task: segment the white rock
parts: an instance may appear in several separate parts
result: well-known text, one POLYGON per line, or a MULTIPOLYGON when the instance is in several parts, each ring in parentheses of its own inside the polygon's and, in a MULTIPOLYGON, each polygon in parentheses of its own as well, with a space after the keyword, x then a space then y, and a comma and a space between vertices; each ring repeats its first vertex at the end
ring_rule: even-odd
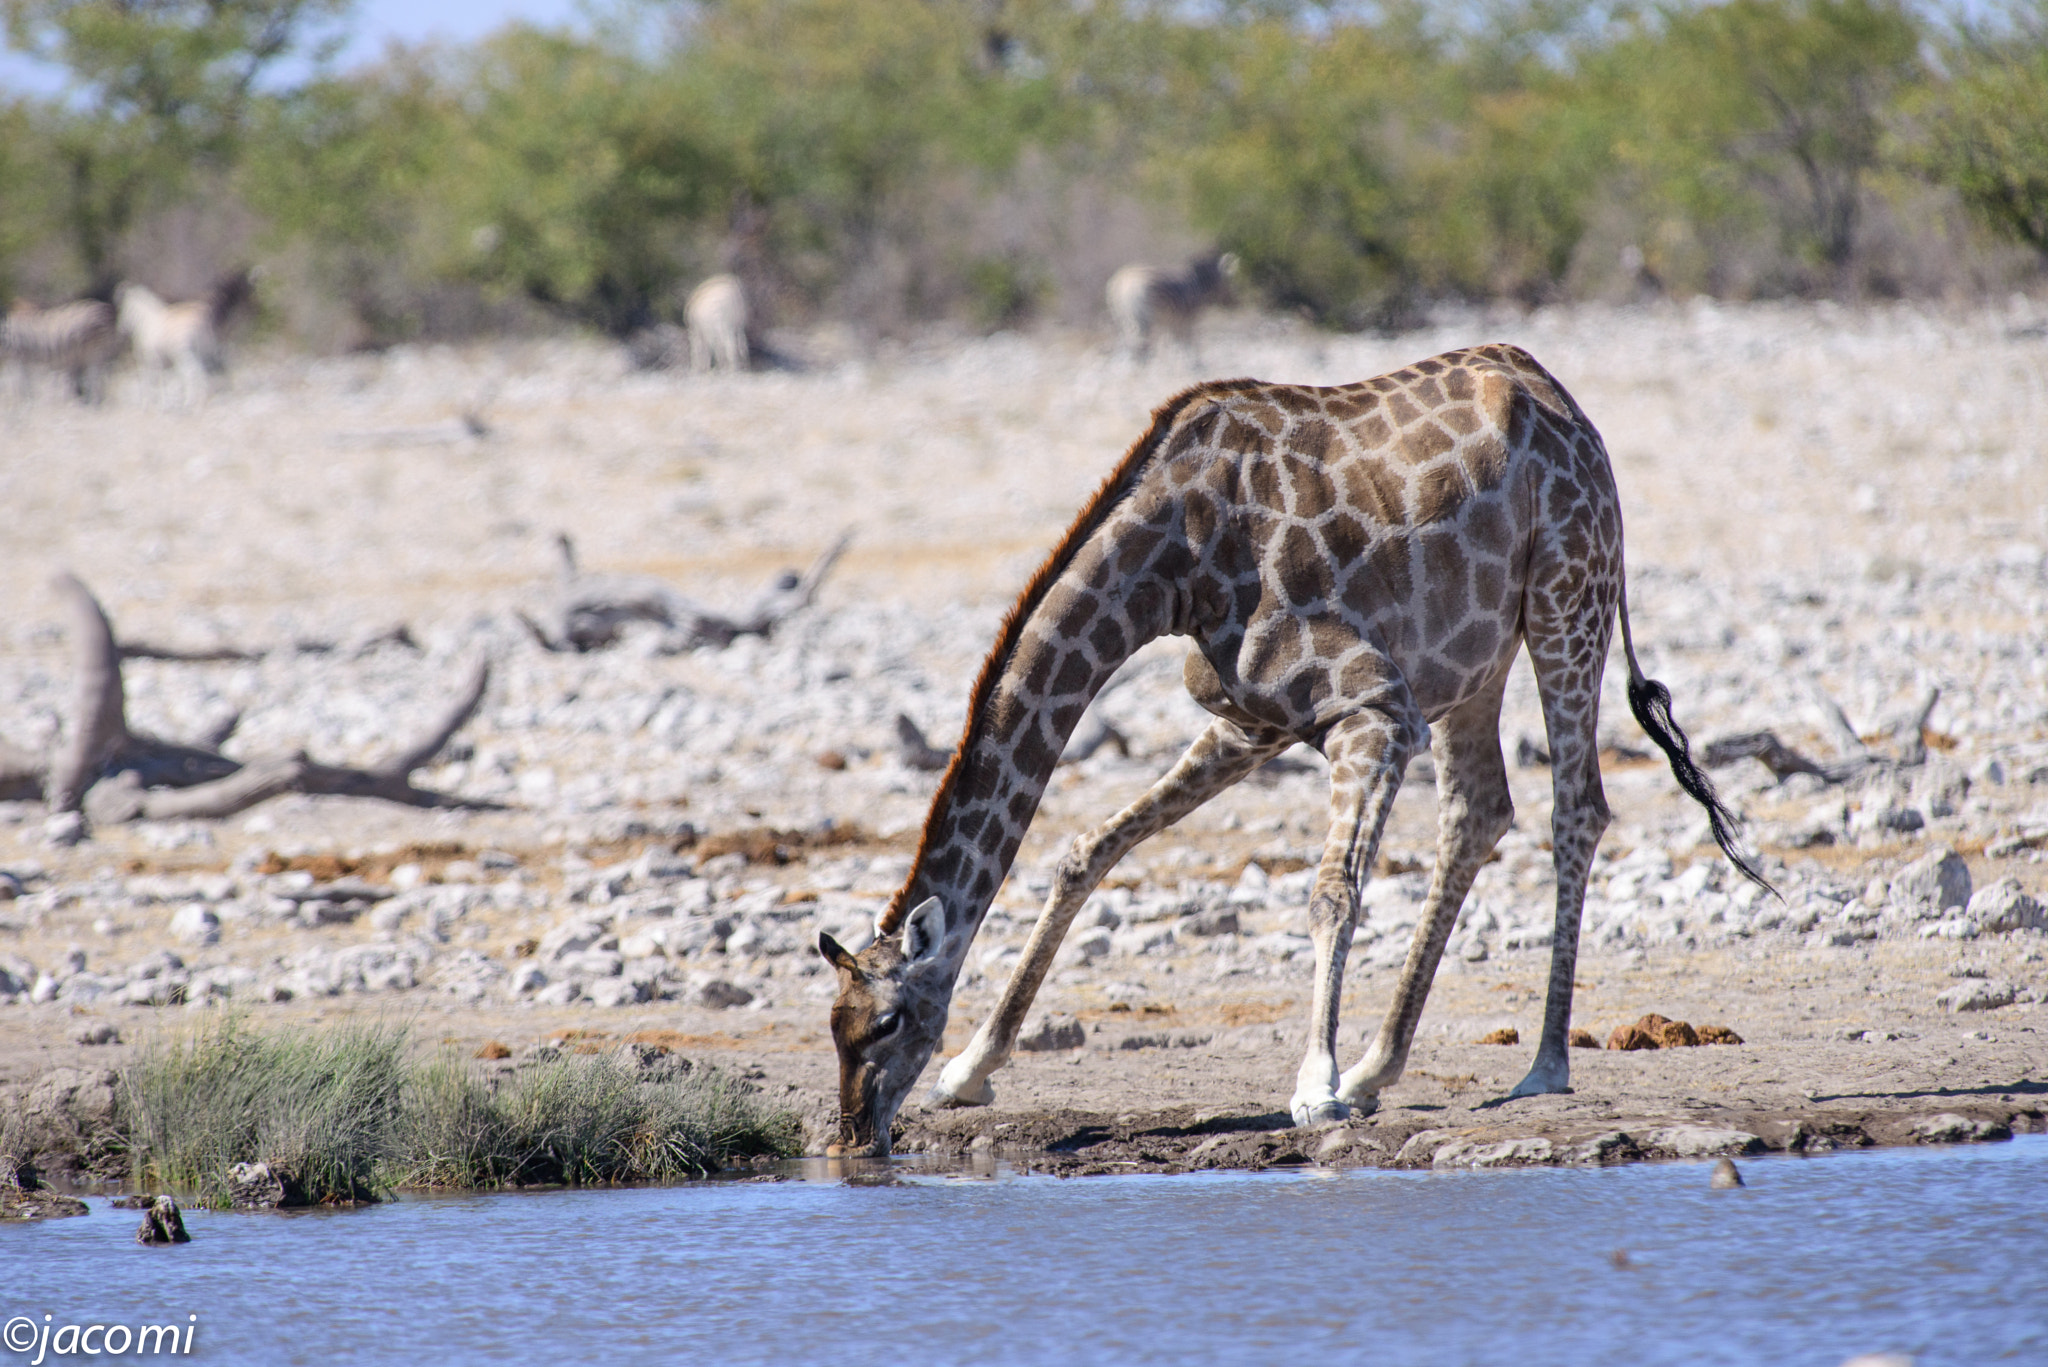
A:
POLYGON ((2027 894, 2016 879, 2006 876, 1976 891, 1969 899, 1965 915, 1983 930, 1995 933, 2048 927, 2048 915, 2039 901, 2027 894))
POLYGON ((1653 1130, 1641 1136, 1642 1147, 1683 1158, 1715 1156, 1753 1152, 1765 1147, 1762 1140, 1754 1134, 1734 1129, 1699 1126, 1673 1126, 1653 1130))
POLYGON ((1966 980, 1937 995, 1936 1003, 1944 1010, 1952 1013, 1998 1009, 2012 1004, 2018 996, 2017 986, 2008 982, 1966 980))
POLYGON ((196 903, 182 906, 171 918, 169 928, 172 935, 182 942, 200 946, 208 946, 218 943, 220 936, 220 919, 211 909, 196 903))
POLYGON ((649 995, 647 984, 622 977, 601 979, 591 985, 587 994, 592 1002, 601 1007, 618 1007, 638 1004, 647 1000, 649 995))
POLYGON ((1453 1140, 1437 1148, 1430 1159, 1434 1169, 1508 1167, 1552 1164, 1557 1161, 1551 1140, 1539 1137, 1527 1137, 1485 1144, 1462 1139, 1453 1140))
POLYGON ((1891 901, 1943 910, 1967 905, 1971 895, 1971 878, 1966 863, 1950 849, 1936 849, 1910 864, 1891 880, 1889 894, 1891 901))
POLYGON ((1103 927, 1095 927, 1079 935, 1070 937, 1066 947, 1084 963, 1106 956, 1113 948, 1112 933, 1103 927))
POLYGON ((539 943, 538 957, 547 962, 556 962, 593 948, 617 948, 616 937, 611 936, 604 921, 592 918, 577 918, 558 924, 543 935, 539 943))
POLYGON ((520 963, 512 969, 507 979, 505 990, 507 997, 518 998, 535 993, 548 985, 549 979, 544 969, 538 963, 528 960, 520 963))

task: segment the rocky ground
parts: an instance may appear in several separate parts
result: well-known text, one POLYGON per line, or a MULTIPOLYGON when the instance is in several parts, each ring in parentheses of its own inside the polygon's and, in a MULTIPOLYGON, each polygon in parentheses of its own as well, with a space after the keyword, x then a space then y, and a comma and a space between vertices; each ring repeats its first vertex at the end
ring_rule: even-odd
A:
MULTIPOLYGON (((1014 1148, 1064 1171, 1286 1162, 1523 1163, 1989 1137, 2040 1124, 2048 1098, 2048 870, 2048 308, 2022 300, 1990 309, 1695 307, 1454 315, 1400 338, 1334 338, 1252 316, 1212 320, 1201 355, 1132 366, 1086 335, 943 337, 857 356, 829 336, 784 339, 809 369, 726 378, 633 373, 609 346, 553 341, 318 360, 249 355, 204 407, 182 410, 132 376, 96 411, 40 394, 2 410, 0 566, 0 741, 47 750, 68 725, 72 677, 53 571, 72 569, 100 596, 123 639, 268 651, 240 663, 127 662, 128 715, 137 728, 189 738, 240 712, 227 752, 371 764, 444 710, 473 660, 494 663, 484 707, 420 783, 503 808, 430 812, 358 799, 286 796, 224 821, 99 825, 84 839, 31 803, 0 803, 0 1078, 25 1087, 54 1067, 106 1070, 195 1010, 231 1004, 280 1027, 376 1012, 459 1049, 652 1042, 748 1071, 823 1124, 834 1078, 817 929, 857 935, 902 877, 935 776, 903 762, 899 712, 944 746, 1007 600, 1159 400, 1200 373, 1343 381, 1482 339, 1525 344, 1568 385, 1607 435, 1629 520, 1630 605, 1644 666, 1670 686, 1694 743, 1764 730, 1829 772, 1780 778, 1755 757, 1717 769, 1784 900, 1735 879, 1607 680, 1609 828, 1588 903, 1576 1020, 1602 1039, 1648 1012, 1734 1031, 1741 1044, 1574 1053, 1574 1096, 1497 1103, 1532 1056, 1548 952, 1547 777, 1532 683, 1518 670, 1503 726, 1520 817, 1468 902, 1406 1075, 1377 1114, 1325 1135, 1283 1131, 1306 1004, 1305 886, 1325 820, 1320 759, 1300 751, 1132 855, 1084 914, 1042 996, 1047 1045, 999 1073, 993 1109, 906 1117, 903 1147, 973 1154, 1014 1148), (543 651, 516 614, 546 620, 561 531, 591 570, 660 576, 701 602, 743 608, 778 568, 802 566, 847 526, 855 540, 815 602, 766 638, 701 649, 653 628, 589 655, 543 651)), ((1146 787, 1203 722, 1179 688, 1179 648, 1160 641, 1134 659, 1097 709, 1121 739, 1062 769, 962 982, 947 1050, 965 1042, 1014 964, 1064 842, 1146 787)), ((1420 762, 1398 802, 1349 972, 1344 1040, 1355 1049, 1387 999, 1433 858, 1433 792, 1420 762)))

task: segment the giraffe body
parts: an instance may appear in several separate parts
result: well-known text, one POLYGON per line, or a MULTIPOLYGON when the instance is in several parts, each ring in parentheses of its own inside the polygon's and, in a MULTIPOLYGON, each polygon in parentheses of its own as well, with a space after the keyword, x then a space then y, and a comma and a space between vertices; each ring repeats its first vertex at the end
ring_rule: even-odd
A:
MULTIPOLYGON (((1137 647, 1164 633, 1191 637, 1185 683, 1214 719, 1169 773, 1131 806, 1077 840, 1059 865, 1046 908, 993 1015, 940 1076, 935 1102, 984 1105, 1060 942, 1088 894, 1124 853, 1298 741, 1317 746, 1330 761, 1331 820, 1308 911, 1316 963, 1308 1045, 1289 1106, 1298 1124, 1343 1118, 1399 1078, 1438 961, 1472 879, 1513 816, 1497 732, 1502 688, 1518 649, 1527 644, 1542 698, 1553 764, 1556 927, 1545 1023, 1535 1062, 1514 1095, 1566 1090, 1572 977, 1587 870, 1608 817, 1597 764, 1597 706, 1613 621, 1624 612, 1621 514, 1605 450, 1592 424, 1533 357, 1510 346, 1452 352, 1375 379, 1329 389, 1235 381, 1197 386, 1166 404, 1017 604, 976 686, 960 748, 938 792, 909 878, 858 955, 821 936, 821 949, 841 973, 832 1022, 842 1070, 843 1152, 887 1153, 889 1123, 942 1036, 954 982, 1068 737, 1094 695, 1137 647), (1393 1000, 1367 1056, 1340 1076, 1334 1054, 1341 981, 1365 880, 1408 759, 1433 745, 1441 802, 1435 877, 1393 1000)), ((1699 779, 1675 741, 1636 705, 1684 781, 1699 779)), ((1630 653, 1631 694, 1662 688, 1642 679, 1630 653)), ((1725 814, 1704 790, 1720 837, 1725 814)))

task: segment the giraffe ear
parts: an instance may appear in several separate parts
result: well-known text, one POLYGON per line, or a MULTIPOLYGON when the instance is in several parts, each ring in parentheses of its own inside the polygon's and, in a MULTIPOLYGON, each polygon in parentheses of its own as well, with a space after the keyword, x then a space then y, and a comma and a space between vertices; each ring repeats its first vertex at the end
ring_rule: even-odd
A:
POLYGON ((937 897, 931 897, 910 912, 903 928, 901 946, 905 958, 914 967, 936 958, 944 937, 945 919, 943 906, 937 897))
POLYGON ((859 971, 853 954, 846 949, 829 933, 820 931, 818 944, 821 955, 834 967, 851 975, 858 976, 859 971))

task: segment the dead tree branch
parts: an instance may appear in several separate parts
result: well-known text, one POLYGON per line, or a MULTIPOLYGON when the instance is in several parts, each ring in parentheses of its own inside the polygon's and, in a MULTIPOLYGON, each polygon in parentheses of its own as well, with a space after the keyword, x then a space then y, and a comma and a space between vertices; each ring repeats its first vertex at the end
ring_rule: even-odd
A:
POLYGON ((1929 690, 1912 711, 1885 728, 1883 739, 1891 754, 1875 751, 1855 729, 1838 703, 1815 688, 1817 710, 1847 755, 1835 761, 1817 761, 1788 746, 1772 731, 1748 732, 1715 740, 1702 747, 1702 760, 1708 767, 1723 767, 1745 758, 1756 758, 1780 783, 1796 774, 1811 774, 1831 786, 1878 771, 1915 767, 1927 761, 1926 727, 1941 694, 1938 688, 1929 690))
POLYGON ((587 652, 615 645, 627 623, 644 622, 665 629, 664 652, 678 653, 706 646, 722 648, 743 635, 769 635, 780 622, 809 604, 850 541, 851 531, 844 532, 800 575, 788 570, 778 576, 744 616, 728 616, 683 595, 666 582, 651 577, 591 574, 579 569, 572 540, 562 533, 556 539, 563 561, 561 585, 547 625, 521 612, 517 616, 540 645, 551 651, 587 652))
POLYGON ((412 772, 430 762, 476 711, 488 686, 489 666, 478 663, 457 702, 415 742, 381 765, 367 769, 320 764, 301 754, 239 761, 218 751, 240 720, 233 713, 211 726, 203 744, 184 744, 133 731, 127 724, 119 647, 104 611, 81 581, 66 573, 55 584, 72 608, 76 688, 71 732, 53 761, 30 772, 22 752, 0 746, 0 795, 35 787, 54 812, 83 812, 92 822, 229 816, 283 792, 370 797, 421 807, 498 808, 498 804, 421 789, 410 782, 412 772))

